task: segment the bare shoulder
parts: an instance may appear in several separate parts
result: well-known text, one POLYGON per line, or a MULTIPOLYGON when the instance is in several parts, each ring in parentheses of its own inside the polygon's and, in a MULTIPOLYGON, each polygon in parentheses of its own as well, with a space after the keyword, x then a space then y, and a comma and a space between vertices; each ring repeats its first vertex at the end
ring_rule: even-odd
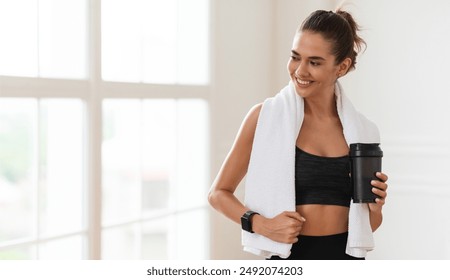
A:
POLYGON ((246 142, 250 141, 252 144, 258 120, 261 110, 263 104, 261 103, 255 105, 249 110, 242 124, 239 132, 238 137, 246 142))
POLYGON ((259 104, 254 105, 249 111, 247 114, 246 119, 247 120, 253 123, 254 122, 256 126, 256 123, 259 117, 259 115, 261 111, 263 103, 259 103, 259 104))

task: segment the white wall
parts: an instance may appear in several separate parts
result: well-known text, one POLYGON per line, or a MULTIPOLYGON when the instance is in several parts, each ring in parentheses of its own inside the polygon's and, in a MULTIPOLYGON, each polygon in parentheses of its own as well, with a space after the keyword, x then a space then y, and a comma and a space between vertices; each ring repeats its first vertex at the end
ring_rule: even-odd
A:
POLYGON ((376 250, 368 257, 380 259, 450 259, 450 219, 446 217, 450 211, 450 182, 446 179, 450 173, 450 85, 449 80, 450 50, 450 2, 437 0, 429 1, 386 0, 370 1, 353 1, 355 5, 349 6, 365 30, 363 35, 368 45, 367 51, 362 55, 355 71, 343 79, 343 83, 355 105, 378 124, 382 135, 382 147, 385 151, 384 170, 390 175, 389 186, 389 196, 384 211, 384 222, 380 230, 376 232, 376 250))
MULTIPOLYGON (((450 172, 450 109, 450 87, 446 66, 450 65, 450 18, 447 14, 450 9, 450 2, 435 0, 429 1, 383 0, 373 1, 355 0, 348 8, 365 30, 362 34, 368 45, 367 51, 358 59, 357 70, 342 79, 345 89, 357 108, 378 124, 382 135, 382 147, 385 152, 383 168, 390 175, 388 200, 384 210, 384 223, 376 233, 376 250, 368 256, 372 259, 450 259, 450 223, 447 216, 450 211, 450 183, 444 179, 450 172)), ((334 9, 337 1, 253 0, 219 0, 213 1, 213 85, 211 98, 212 150, 211 180, 215 176, 231 145, 241 121, 251 106, 276 93, 288 80, 286 69, 294 32, 305 16, 315 9, 334 9)), ((211 210, 211 259, 241 259, 254 257, 241 251, 239 226, 230 221, 211 210)))

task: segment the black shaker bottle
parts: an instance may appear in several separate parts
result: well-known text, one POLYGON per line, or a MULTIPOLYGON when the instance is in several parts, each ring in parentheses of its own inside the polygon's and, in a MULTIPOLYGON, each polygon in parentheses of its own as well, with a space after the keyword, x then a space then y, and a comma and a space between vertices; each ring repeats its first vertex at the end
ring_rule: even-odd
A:
POLYGON ((383 153, 379 146, 379 143, 373 143, 369 144, 361 143, 350 144, 351 175, 353 190, 353 203, 373 203, 378 196, 373 193, 372 190, 371 180, 379 180, 376 176, 376 172, 381 172, 381 166, 383 153))

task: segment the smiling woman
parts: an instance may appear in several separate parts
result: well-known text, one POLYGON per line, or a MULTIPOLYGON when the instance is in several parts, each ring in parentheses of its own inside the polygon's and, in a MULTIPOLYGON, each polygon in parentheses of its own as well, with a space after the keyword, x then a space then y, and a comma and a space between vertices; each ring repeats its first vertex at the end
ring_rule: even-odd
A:
POLYGON ((378 180, 373 181, 374 191, 379 197, 376 202, 355 206, 351 201, 352 196, 348 152, 350 143, 362 141, 379 141, 379 134, 376 126, 356 111, 344 94, 338 80, 354 67, 357 54, 364 42, 357 34, 358 28, 351 15, 344 11, 330 12, 319 10, 311 14, 303 23, 295 36, 287 68, 291 81, 279 94, 253 107, 244 120, 235 142, 215 180, 210 191, 209 200, 212 206, 229 218, 242 225, 244 250, 270 259, 363 259, 372 248, 371 235, 380 225, 382 217, 381 210, 385 201, 388 177, 382 173, 377 174, 378 180), (238 200, 234 193, 243 176, 247 176, 245 205, 238 200), (359 217, 356 222, 359 226, 354 230, 355 220, 351 214, 356 212, 359 217))

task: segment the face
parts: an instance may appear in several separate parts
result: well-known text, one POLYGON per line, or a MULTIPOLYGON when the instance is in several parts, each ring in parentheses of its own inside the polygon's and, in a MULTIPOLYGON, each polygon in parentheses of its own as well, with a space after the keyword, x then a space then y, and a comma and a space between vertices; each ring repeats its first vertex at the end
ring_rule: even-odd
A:
POLYGON ((334 93, 334 86, 338 77, 345 75, 351 62, 350 58, 345 59, 342 63, 336 65, 335 56, 331 54, 331 43, 325 40, 321 34, 307 31, 303 31, 296 34, 294 38, 293 45, 290 58, 287 66, 290 77, 295 87, 297 93, 301 96, 305 98, 311 97, 316 98, 334 93))

